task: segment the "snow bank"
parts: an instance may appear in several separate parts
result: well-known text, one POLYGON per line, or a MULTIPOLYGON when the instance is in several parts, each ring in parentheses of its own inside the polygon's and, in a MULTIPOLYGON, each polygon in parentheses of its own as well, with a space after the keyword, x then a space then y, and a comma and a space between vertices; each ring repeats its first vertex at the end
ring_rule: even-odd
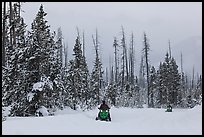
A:
POLYGON ((27 95, 27 99, 29 102, 32 101, 33 97, 34 97, 35 93, 29 92, 27 95))
POLYGON ((39 116, 48 116, 49 114, 49 113, 46 107, 42 106, 40 108, 36 110, 36 115, 39 116))
POLYGON ((38 82, 34 84, 32 90, 33 91, 42 91, 45 83, 43 82, 38 82))

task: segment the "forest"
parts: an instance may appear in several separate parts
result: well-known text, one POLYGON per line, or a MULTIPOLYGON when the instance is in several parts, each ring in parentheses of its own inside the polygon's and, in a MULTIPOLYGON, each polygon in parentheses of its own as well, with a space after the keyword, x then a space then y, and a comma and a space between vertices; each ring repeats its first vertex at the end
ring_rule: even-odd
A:
POLYGON ((38 109, 45 108, 50 116, 58 109, 63 110, 66 106, 74 110, 88 110, 95 109, 104 99, 110 106, 121 107, 129 107, 142 108, 146 105, 149 108, 164 108, 170 104, 174 108, 192 108, 202 102, 202 75, 195 76, 194 70, 191 79, 185 74, 182 67, 183 63, 178 65, 175 58, 171 55, 171 44, 169 40, 169 48, 163 60, 161 60, 159 66, 153 66, 150 62, 151 58, 149 57, 151 46, 149 43, 148 34, 143 33, 143 47, 140 60, 140 67, 139 74, 136 76, 135 63, 135 55, 134 34, 132 33, 129 43, 128 42, 122 25, 120 30, 122 34, 120 38, 114 37, 112 45, 114 51, 113 55, 114 61, 107 69, 103 67, 102 57, 100 55, 100 43, 98 37, 98 29, 92 36, 93 45, 90 46, 95 50, 94 60, 94 64, 89 71, 85 53, 86 49, 84 33, 80 34, 77 28, 76 32, 77 36, 72 51, 64 44, 63 33, 60 27, 55 32, 50 29, 50 24, 45 18, 47 14, 41 5, 31 25, 31 31, 29 31, 23 17, 21 15, 21 2, 2 2, 3 6, 2 11, 2 115, 8 107, 10 111, 9 116, 20 116, 24 117, 31 116, 37 116, 42 115, 38 109), (67 53, 73 53, 73 59, 69 59, 67 53))

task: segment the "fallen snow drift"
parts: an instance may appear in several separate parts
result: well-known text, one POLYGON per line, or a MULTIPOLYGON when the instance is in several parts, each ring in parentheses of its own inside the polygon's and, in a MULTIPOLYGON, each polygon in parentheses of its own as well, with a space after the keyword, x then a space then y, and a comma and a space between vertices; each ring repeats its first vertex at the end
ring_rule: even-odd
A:
POLYGON ((75 111, 68 109, 61 111, 56 112, 56 116, 34 117, 8 117, 6 121, 2 122, 2 134, 5 135, 9 134, 28 135, 85 135, 99 135, 103 134, 110 135, 132 135, 130 134, 139 135, 202 135, 202 106, 196 106, 195 108, 189 109, 173 109, 173 112, 165 112, 165 109, 141 108, 142 109, 134 108, 112 108, 110 109, 112 121, 110 122, 100 121, 96 121, 95 118, 97 115, 98 111, 97 109, 89 111, 75 111))

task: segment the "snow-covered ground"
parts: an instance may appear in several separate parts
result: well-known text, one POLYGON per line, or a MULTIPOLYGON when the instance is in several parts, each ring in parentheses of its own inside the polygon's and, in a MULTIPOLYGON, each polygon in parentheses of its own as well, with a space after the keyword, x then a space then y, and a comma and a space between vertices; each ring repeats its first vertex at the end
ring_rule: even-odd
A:
POLYGON ((110 122, 100 121, 96 121, 95 118, 98 112, 97 109, 89 111, 75 111, 68 109, 61 111, 57 111, 55 116, 35 117, 8 117, 6 121, 2 122, 2 134, 5 135, 9 134, 28 135, 69 135, 73 134, 80 135, 98 135, 102 134, 111 135, 128 135, 132 134, 137 135, 202 135, 202 105, 195 107, 191 109, 173 109, 173 112, 165 112, 165 109, 141 108, 112 108, 110 109, 112 121, 110 122))

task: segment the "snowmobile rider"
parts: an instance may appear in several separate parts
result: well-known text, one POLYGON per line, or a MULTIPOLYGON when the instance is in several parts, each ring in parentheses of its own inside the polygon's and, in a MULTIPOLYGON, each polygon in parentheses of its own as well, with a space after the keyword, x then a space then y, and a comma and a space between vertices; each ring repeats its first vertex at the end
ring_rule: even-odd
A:
POLYGON ((105 100, 103 100, 101 105, 100 105, 99 109, 104 110, 109 110, 110 108, 105 102, 105 100))
POLYGON ((102 103, 98 109, 103 110, 108 110, 108 118, 111 119, 109 110, 110 108, 106 103, 104 99, 102 102, 102 103))

